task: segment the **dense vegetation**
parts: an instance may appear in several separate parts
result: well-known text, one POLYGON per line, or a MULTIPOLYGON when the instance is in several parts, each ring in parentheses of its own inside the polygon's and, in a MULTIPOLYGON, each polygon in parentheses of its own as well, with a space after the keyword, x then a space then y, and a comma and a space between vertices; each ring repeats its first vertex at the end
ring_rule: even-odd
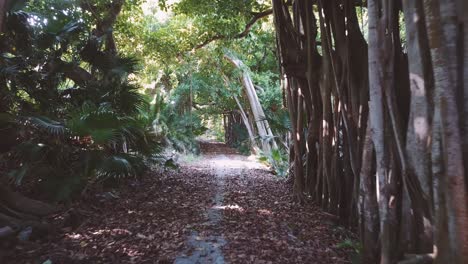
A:
POLYGON ((312 201, 340 219, 341 224, 359 232, 362 263, 432 263, 465 263, 468 258, 467 168, 468 152, 468 99, 467 1, 413 0, 324 1, 288 0, 203 1, 85 0, 5 0, 0 2, 0 192, 0 226, 7 225, 20 229, 33 224, 41 227, 36 218, 54 211, 54 207, 24 197, 10 190, 27 182, 30 192, 50 201, 71 201, 92 186, 118 183, 119 179, 140 176, 152 166, 170 166, 171 161, 163 157, 170 151, 198 153, 197 136, 213 137, 239 149, 242 153, 253 153, 268 164, 276 174, 292 183, 294 199, 301 203, 312 201))
POLYGON ((129 77, 138 70, 138 62, 135 58, 118 54, 112 34, 103 39, 104 33, 110 28, 103 28, 106 20, 113 20, 118 13, 104 14, 95 23, 102 32, 91 29, 91 21, 86 22, 77 17, 84 17, 83 12, 73 7, 67 8, 62 6, 57 1, 58 6, 42 16, 39 3, 31 3, 22 10, 10 11, 6 23, 6 30, 2 40, 2 84, 5 88, 1 90, 2 104, 2 134, 13 140, 4 141, 5 162, 11 170, 6 174, 18 184, 25 178, 34 177, 41 182, 47 195, 60 200, 68 198, 72 192, 82 188, 89 182, 103 181, 110 177, 114 178, 140 174, 145 166, 143 157, 151 157, 160 145, 156 136, 151 130, 156 111, 139 92, 139 85, 129 77), (64 11, 69 12, 64 17, 64 11))
MULTIPOLYGON (((253 23, 234 43, 227 40, 250 17, 244 14, 246 10, 263 8, 253 1, 232 9, 222 3, 209 13, 225 16, 225 20, 205 16, 205 8, 198 3, 182 2, 172 7, 153 1, 2 1, 1 34, 1 116, 0 121, 2 174, 1 181, 5 192, 0 217, 3 224, 20 229, 31 224, 30 220, 55 210, 48 205, 21 197, 24 203, 16 204, 17 194, 9 190, 25 184, 28 192, 49 201, 70 202, 95 185, 114 184, 124 178, 141 176, 152 166, 174 166, 165 149, 198 153, 196 137, 202 135, 210 127, 212 136, 225 140, 245 153, 255 150, 259 155, 258 143, 272 140, 272 132, 269 139, 260 138, 252 124, 263 127, 266 121, 264 111, 253 110, 241 87, 240 76, 244 75, 254 79, 266 112, 271 116, 280 108, 282 103, 277 74, 278 68, 274 53, 274 31, 271 23, 253 23), (241 60, 242 65, 236 68, 228 61, 227 57, 241 60), (250 133, 239 119, 241 115, 246 118, 250 133), (215 39, 227 39, 214 45, 207 45, 215 39), (217 35, 204 37, 204 31, 217 35), (248 35, 252 27, 256 32, 248 35), (32 208, 29 203, 39 204, 32 208)), ((265 160, 272 160, 282 176, 286 175, 286 161, 276 149, 273 154, 266 153, 265 160)), ((287 115, 283 112, 281 123, 272 127, 287 132, 287 115)), ((262 109, 256 91, 252 90, 255 95, 250 103, 262 109)))

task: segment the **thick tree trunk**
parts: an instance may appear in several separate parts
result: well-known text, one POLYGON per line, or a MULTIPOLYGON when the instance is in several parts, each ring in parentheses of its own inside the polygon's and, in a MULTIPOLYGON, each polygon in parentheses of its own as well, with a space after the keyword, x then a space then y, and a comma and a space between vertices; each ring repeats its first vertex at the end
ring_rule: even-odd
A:
MULTIPOLYGON (((429 99, 433 93, 432 73, 429 49, 427 41, 427 34, 425 28, 424 14, 422 10, 422 0, 403 0, 406 29, 406 33, 408 56, 411 97, 409 121, 406 139, 406 158, 408 161, 407 173, 415 175, 418 181, 416 184, 421 186, 422 196, 426 198, 425 202, 432 203, 432 178, 430 168, 430 151, 429 146, 430 142, 431 110, 429 99)), ((429 230, 430 226, 424 223, 432 220, 430 219, 423 220, 421 204, 413 204, 413 226, 407 227, 410 230, 417 230, 413 243, 415 247, 416 252, 432 252, 432 243, 429 230)), ((405 192, 414 192, 415 190, 406 184, 405 192)), ((407 213, 402 217, 411 217, 407 213)))
POLYGON ((385 119, 383 107, 384 103, 382 90, 385 85, 383 78, 385 74, 384 62, 382 60, 385 56, 381 47, 385 46, 384 35, 386 32, 384 21, 380 15, 382 11, 378 0, 370 0, 368 3, 369 29, 369 83, 370 101, 369 105, 370 113, 370 122, 372 139, 376 154, 376 166, 378 181, 379 214, 380 224, 381 248, 381 255, 380 264, 393 264, 395 256, 392 250, 392 238, 393 236, 391 228, 390 195, 389 170, 388 166, 389 160, 385 137, 385 119))
MULTIPOLYGON (((453 13, 452 1, 424 0, 424 8, 426 15, 426 21, 430 48, 434 71, 435 97, 435 109, 436 115, 440 113, 440 133, 441 137, 444 169, 438 188, 444 188, 439 193, 446 193, 446 212, 449 241, 449 248, 450 252, 447 252, 451 263, 466 263, 468 260, 468 216, 464 166, 462 154, 459 117, 457 103, 455 97, 457 89, 456 76, 457 68, 453 66, 453 62, 449 61, 452 53, 456 51, 456 47, 451 44, 457 38, 456 33, 446 21, 444 27, 441 18, 453 17, 453 13)), ((442 232, 440 229, 435 232, 442 232)))

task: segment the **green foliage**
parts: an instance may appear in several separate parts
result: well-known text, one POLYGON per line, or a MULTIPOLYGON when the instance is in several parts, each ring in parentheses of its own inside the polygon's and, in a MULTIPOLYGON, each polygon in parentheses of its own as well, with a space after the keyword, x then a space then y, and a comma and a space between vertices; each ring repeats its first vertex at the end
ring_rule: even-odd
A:
POLYGON ((289 164, 288 155, 281 149, 273 149, 270 154, 262 153, 260 153, 259 158, 260 161, 265 162, 269 164, 276 175, 282 178, 286 178, 288 174, 289 164))
MULTIPOLYGON (((273 28, 266 18, 254 26, 244 39, 232 40, 258 12, 270 8, 270 1, 204 1, 182 0, 170 5, 164 1, 127 0, 112 27, 103 35, 95 36, 99 23, 110 14, 110 6, 117 2, 109 0, 87 1, 76 0, 58 1, 33 0, 25 2, 18 1, 7 17, 7 32, 1 36, 0 73, 0 112, 9 113, 0 117, 0 128, 8 128, 10 138, 18 138, 21 143, 13 142, 14 148, 7 148, 14 166, 9 175, 18 183, 29 177, 39 179, 54 196, 62 198, 82 188, 87 183, 141 174, 150 159, 165 164, 156 153, 166 146, 185 152, 197 152, 196 137, 204 133, 207 126, 222 128, 220 115, 238 108, 233 96, 238 97, 242 105, 248 110, 238 72, 222 58, 226 51, 234 52, 251 69, 254 81, 259 87, 257 91, 273 130, 284 134, 288 127, 281 109, 281 94, 277 75, 278 67, 274 53, 275 38, 273 28), (112 32, 120 54, 109 50, 108 35, 112 32), (219 36, 223 39, 201 49, 193 48, 219 36)), ((280 168, 281 158, 271 155, 271 163, 280 168)), ((239 140, 238 147, 248 150, 249 140, 239 140)), ((246 138, 245 131, 239 128, 240 138, 246 138)))
POLYGON ((154 114, 147 99, 139 91, 140 87, 128 77, 139 71, 139 62, 134 57, 118 55, 106 50, 104 40, 94 38, 90 32, 90 24, 86 25, 81 18, 73 22, 73 18, 81 11, 58 1, 51 3, 52 7, 63 4, 62 9, 44 10, 44 5, 30 6, 35 12, 18 11, 9 13, 7 20, 8 32, 1 39, 5 46, 1 55, 0 82, 6 89, 1 90, 0 95, 3 100, 1 126, 13 126, 19 143, 3 156, 10 160, 11 169, 7 175, 19 185, 27 176, 39 182, 42 189, 52 198, 59 200, 66 199, 90 183, 139 175, 147 168, 147 163, 155 153, 159 152, 162 145, 154 132, 153 126, 154 114))
POLYGON ((275 112, 268 108, 267 114, 269 123, 274 135, 283 135, 291 131, 291 125, 289 113, 287 109, 285 108, 281 108, 279 109, 275 109, 275 112))
POLYGON ((45 186, 56 199, 63 199, 68 197, 72 192, 81 188, 88 182, 102 181, 111 178, 117 178, 140 175, 147 166, 144 161, 144 156, 149 157, 158 151, 159 145, 151 130, 144 122, 132 117, 120 117, 110 109, 104 109, 84 104, 81 111, 73 112, 63 123, 44 117, 37 117, 19 118, 17 126, 21 134, 29 133, 30 135, 24 137, 23 142, 11 151, 12 157, 21 163, 19 167, 8 174, 19 185, 25 176, 33 176, 41 180, 45 186))
POLYGON ((188 152, 198 152, 198 146, 196 142, 196 137, 201 135, 205 132, 206 128, 202 125, 200 117, 194 114, 187 113, 183 114, 177 114, 174 110, 175 106, 173 105, 164 109, 160 117, 157 121, 156 125, 159 125, 164 128, 164 136, 167 140, 171 147, 179 151, 188 152))
POLYGON ((237 149, 240 153, 244 155, 248 155, 251 153, 251 149, 249 136, 247 131, 244 125, 236 123, 232 125, 233 127, 233 132, 236 136, 236 140, 234 143, 233 141, 231 146, 237 149))
POLYGON ((340 248, 352 250, 352 251, 351 255, 350 253, 351 263, 356 264, 361 263, 360 256, 360 255, 362 251, 362 244, 358 241, 350 239, 346 239, 344 240, 338 244, 337 243, 337 248, 340 248))

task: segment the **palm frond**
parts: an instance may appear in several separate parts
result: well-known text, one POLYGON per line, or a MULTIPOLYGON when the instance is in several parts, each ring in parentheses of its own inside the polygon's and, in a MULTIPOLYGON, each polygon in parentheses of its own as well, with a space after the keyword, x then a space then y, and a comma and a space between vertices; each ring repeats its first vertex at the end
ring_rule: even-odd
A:
POLYGON ((145 99, 144 95, 138 92, 138 87, 128 83, 123 83, 120 87, 119 91, 113 96, 114 100, 114 107, 120 111, 125 114, 138 114, 140 108, 144 107, 148 103, 145 99))
POLYGON ((118 141, 119 137, 117 130, 113 129, 97 129, 93 130, 89 131, 91 137, 94 142, 95 143, 99 145, 114 145, 118 141))
POLYGON ((61 122, 55 121, 46 117, 42 116, 37 116, 39 117, 27 117, 26 119, 33 125, 43 130, 48 132, 49 134, 57 136, 62 136, 66 133, 66 129, 64 125, 61 122))
POLYGON ((113 73, 123 77, 124 76, 129 74, 138 72, 140 68, 140 63, 137 57, 117 57, 114 62, 114 63, 113 67, 109 70, 113 73))
POLYGON ((118 178, 130 176, 134 175, 134 171, 132 166, 130 162, 126 158, 118 156, 111 156, 104 159, 98 168, 97 172, 98 178, 110 178, 108 177, 118 178))

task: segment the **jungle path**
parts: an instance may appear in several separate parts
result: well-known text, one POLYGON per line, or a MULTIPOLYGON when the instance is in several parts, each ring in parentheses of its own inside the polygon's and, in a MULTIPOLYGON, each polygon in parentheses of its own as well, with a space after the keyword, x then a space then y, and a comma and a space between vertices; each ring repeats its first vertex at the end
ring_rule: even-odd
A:
POLYGON ((74 206, 73 210, 54 219, 61 228, 45 240, 21 243, 0 255, 0 263, 43 263, 49 260, 53 263, 173 263, 178 264, 217 263, 349 263, 349 250, 343 247, 343 241, 348 239, 345 231, 333 223, 333 218, 311 205, 299 205, 291 201, 291 191, 286 183, 270 173, 263 165, 237 153, 222 143, 201 143, 202 153, 200 157, 184 158, 179 171, 156 171, 138 180, 133 180, 114 190, 96 190, 74 206), (67 223, 72 219, 77 223, 67 223))

